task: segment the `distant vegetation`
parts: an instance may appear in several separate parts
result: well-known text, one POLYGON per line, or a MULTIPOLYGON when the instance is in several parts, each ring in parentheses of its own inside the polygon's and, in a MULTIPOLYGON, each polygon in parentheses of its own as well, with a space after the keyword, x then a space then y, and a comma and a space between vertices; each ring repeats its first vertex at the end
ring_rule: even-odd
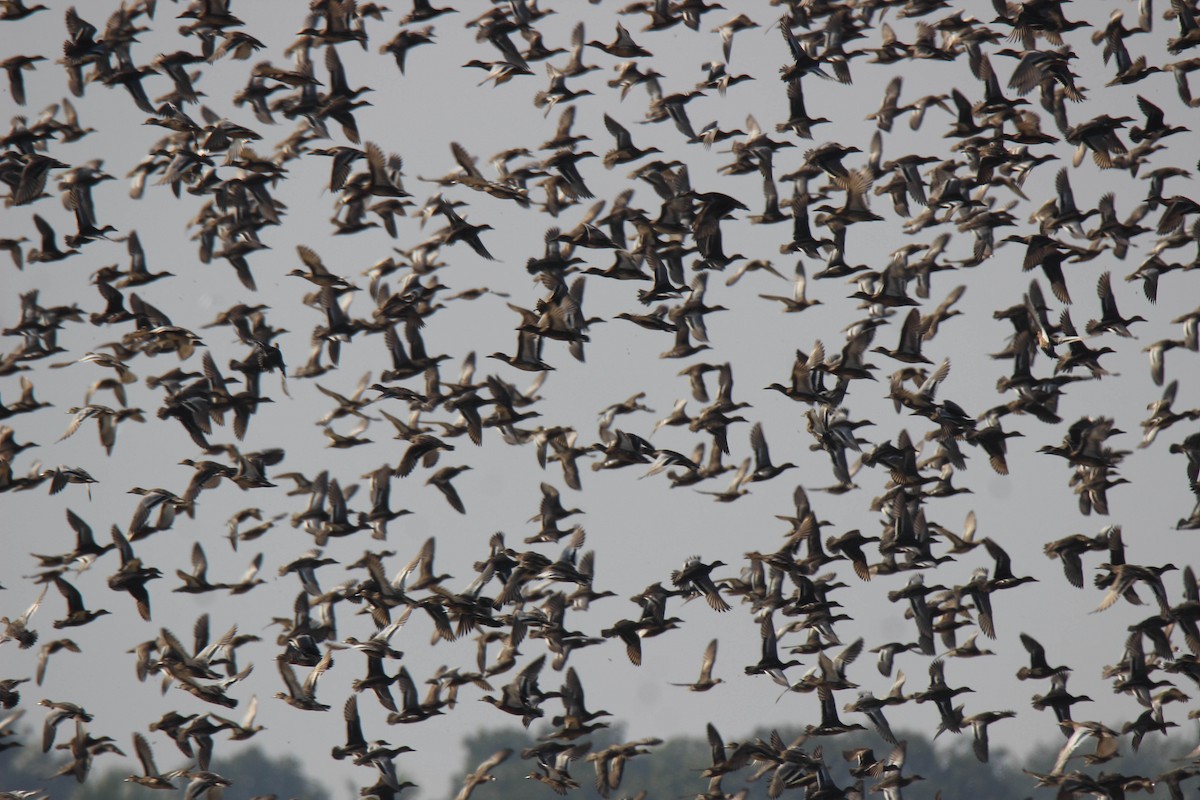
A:
MULTIPOLYGON (((86 784, 78 784, 70 777, 49 778, 70 758, 39 752, 35 738, 29 737, 25 747, 0 753, 0 791, 34 790, 39 788, 55 800, 146 800, 150 798, 175 796, 165 792, 156 792, 125 781, 126 776, 137 772, 138 764, 128 743, 119 745, 130 757, 125 760, 114 754, 97 758, 86 784)), ((227 794, 229 798, 248 798, 271 795, 299 800, 332 800, 325 786, 306 772, 300 760, 293 756, 272 756, 256 745, 229 751, 235 754, 226 758, 218 751, 210 768, 233 782, 227 794)), ((151 739, 159 765, 165 771, 189 762, 164 739, 151 739)), ((174 782, 182 790, 189 782, 182 777, 174 782)))
MULTIPOLYGON (((1035 794, 1035 778, 1025 773, 1005 749, 993 746, 988 764, 976 761, 967 737, 936 743, 917 731, 897 730, 898 738, 908 742, 904 773, 924 776, 907 791, 914 797, 930 797, 936 791, 949 800, 1021 800, 1035 794)), ((32 736, 25 747, 0 753, 0 791, 41 789, 55 800, 146 800, 160 795, 124 780, 137 767, 135 760, 112 755, 100 758, 86 784, 78 785, 70 777, 50 778, 68 759, 39 753, 32 736)), ((536 769, 536 761, 520 759, 521 751, 536 745, 543 730, 489 729, 466 736, 464 762, 441 792, 431 785, 408 790, 406 800, 439 800, 456 796, 464 777, 499 749, 512 748, 513 756, 492 771, 497 781, 477 788, 472 800, 549 800, 554 796, 549 788, 535 784, 525 776, 536 769)), ((675 737, 652 748, 653 753, 628 760, 620 787, 611 797, 631 797, 643 791, 650 800, 689 800, 705 793, 709 782, 699 772, 712 763, 708 743, 703 737, 675 737)), ((251 798, 272 795, 300 800, 332 800, 328 790, 293 756, 275 757, 254 746, 236 751, 235 757, 214 759, 213 770, 233 781, 226 798, 251 798)), ((802 745, 810 756, 823 758, 838 786, 849 787, 856 782, 842 753, 879 743, 877 735, 860 733, 834 737, 811 737, 802 745)), ((1114 763, 1124 775, 1142 775, 1152 779, 1179 766, 1174 760, 1187 752, 1179 746, 1164 749, 1151 739, 1136 753, 1126 752, 1114 763)), ((769 775, 753 781, 755 766, 725 777, 722 789, 731 796, 745 790, 744 800, 766 800, 769 775)), ((571 775, 581 786, 572 796, 601 800, 595 785, 595 769, 583 756, 571 766, 571 775)), ((592 753, 627 739, 625 728, 619 724, 588 736, 592 753)), ((1028 768, 1049 770, 1058 754, 1059 742, 1047 742, 1024 763, 1028 768)), ((182 765, 186 759, 163 746, 167 742, 151 739, 164 770, 182 765)), ((779 729, 781 739, 789 744, 800 735, 800 729, 779 729)), ((772 729, 758 727, 748 739, 770 740, 772 729)), ((1082 768, 1091 775, 1115 769, 1112 764, 1082 768)), ((735 744, 734 730, 724 731, 727 746, 735 744)), ((868 790, 875 779, 865 778, 868 790)), ((186 778, 175 782, 185 788, 186 778)))
MULTIPOLYGON (((1035 794, 1035 778, 1023 772, 1019 763, 1004 748, 992 746, 988 764, 981 763, 972 755, 969 735, 935 743, 922 733, 910 730, 896 730, 899 739, 908 741, 904 772, 925 777, 905 790, 913 797, 932 797, 936 791, 947 800, 1021 800, 1035 794)), ((648 800, 690 800, 706 792, 709 782, 700 776, 700 770, 712 764, 708 744, 702 737, 675 737, 653 748, 653 754, 628 760, 619 791, 610 797, 628 798, 644 791, 648 800)), ((496 784, 480 787, 471 800, 548 799, 554 796, 548 788, 533 785, 525 776, 536 767, 534 762, 517 760, 521 750, 537 744, 537 734, 513 729, 484 731, 465 738, 467 754, 456 781, 497 750, 512 747, 514 756, 494 770, 496 784)), ((1120 760, 1094 767, 1083 767, 1081 758, 1070 762, 1092 775, 1117 769, 1126 775, 1142 775, 1152 778, 1180 766, 1172 760, 1187 752, 1178 745, 1167 749, 1150 739, 1134 754, 1123 742, 1120 760)), ((872 732, 833 737, 810 737, 803 746, 811 757, 820 752, 838 786, 847 787, 856 782, 842 753, 881 743, 872 732)), ((755 767, 725 777, 722 790, 731 796, 745 788, 745 800, 766 800, 769 776, 751 782, 755 767)), ((570 769, 573 776, 586 800, 599 800, 593 765, 580 758, 570 769)), ((1022 764, 1028 768, 1050 770, 1065 739, 1060 742, 1048 741, 1022 764)), ((618 725, 590 736, 592 753, 626 738, 624 728, 618 725)), ((800 728, 786 728, 778 733, 789 744, 801 734, 800 728)), ((749 738, 770 739, 771 729, 758 727, 749 738)), ((420 792, 424 800, 442 797, 426 787, 420 792)), ((446 788, 445 797, 452 798, 459 788, 457 782, 446 788)), ((727 747, 734 742, 734 730, 724 731, 727 747)), ((888 753, 877 748, 874 755, 882 758, 888 753)), ((867 789, 876 781, 868 777, 865 781, 867 789)), ((1086 743, 1077 753, 1091 751, 1086 743)))

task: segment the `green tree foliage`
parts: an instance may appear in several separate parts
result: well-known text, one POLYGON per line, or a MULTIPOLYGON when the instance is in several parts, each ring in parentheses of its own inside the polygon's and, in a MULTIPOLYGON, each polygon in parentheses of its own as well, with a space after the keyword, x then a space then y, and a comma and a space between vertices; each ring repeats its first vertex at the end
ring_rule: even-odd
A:
MULTIPOLYGON (((506 748, 513 749, 513 756, 491 772, 498 779, 493 783, 478 787, 470 800, 493 800, 510 795, 517 790, 529 790, 542 787, 531 787, 525 777, 533 768, 531 763, 520 760, 521 750, 532 746, 536 738, 521 728, 499 728, 480 731, 467 736, 463 743, 466 753, 463 766, 452 775, 445 796, 451 798, 456 796, 466 775, 474 770, 478 765, 497 751, 506 748)), ((430 791, 426 798, 439 796, 430 791)))
MULTIPOLYGON (((897 730, 897 737, 908 742, 904 774, 924 777, 904 791, 913 798, 931 798, 939 791, 942 797, 972 800, 1021 800, 1028 797, 1049 796, 1053 789, 1035 790, 1036 779, 1022 770, 1049 771, 1066 739, 1045 741, 1028 759, 1017 760, 1006 750, 993 744, 988 764, 980 763, 973 754, 969 730, 956 738, 933 741, 920 732, 897 730)), ((708 743, 704 737, 676 737, 653 748, 653 753, 627 761, 621 787, 611 798, 631 798, 644 791, 650 800, 689 800, 707 791, 708 783, 699 772, 712 763, 708 743)), ((477 732, 465 739, 466 759, 447 788, 445 798, 453 798, 461 786, 461 778, 496 751, 511 747, 515 755, 492 772, 497 781, 478 787, 470 800, 556 800, 553 791, 524 777, 537 768, 535 762, 520 760, 521 750, 535 746, 542 731, 532 732, 519 729, 496 729, 477 732)), ((1090 751, 1086 743, 1065 769, 1080 769, 1092 776, 1107 771, 1153 778, 1178 767, 1182 750, 1161 748, 1155 739, 1147 739, 1136 754, 1123 739, 1120 759, 1096 766, 1084 766, 1082 754, 1090 751)), ((885 757, 891 748, 869 733, 809 738, 802 746, 812 756, 818 747, 838 786, 851 786, 856 782, 842 753, 858 747, 872 747, 877 757, 885 757)), ((745 800, 767 800, 768 776, 752 783, 753 766, 723 779, 722 790, 732 796, 745 788, 745 800)), ((568 796, 582 800, 599 800, 593 765, 583 758, 572 764, 570 772, 581 788, 568 796)), ((589 736, 593 753, 627 737, 622 725, 589 736)), ((802 734, 798 728, 778 731, 787 744, 802 734)), ((750 739, 770 740, 770 728, 752 731, 750 739)), ((791 790, 782 797, 802 798, 801 790, 791 790)), ((736 743, 730 732, 722 731, 728 746, 736 743)), ((867 777, 864 788, 869 790, 874 780, 867 777)))
MULTIPOLYGON (((55 800, 147 800, 162 794, 125 781, 125 777, 139 768, 130 746, 122 746, 131 758, 123 759, 115 755, 104 755, 94 761, 92 771, 84 785, 77 784, 71 777, 49 778, 69 759, 60 753, 42 754, 31 737, 25 737, 29 745, 0 753, 0 791, 33 790, 40 788, 55 800)), ((300 800, 329 800, 329 794, 325 787, 306 773, 300 761, 292 756, 274 757, 255 745, 238 749, 234 754, 224 758, 218 750, 209 769, 234 782, 227 795, 244 798, 272 795, 300 800)), ((185 758, 162 747, 157 754, 160 769, 167 770, 183 766, 185 758)), ((174 781, 182 789, 188 783, 185 778, 174 781)))

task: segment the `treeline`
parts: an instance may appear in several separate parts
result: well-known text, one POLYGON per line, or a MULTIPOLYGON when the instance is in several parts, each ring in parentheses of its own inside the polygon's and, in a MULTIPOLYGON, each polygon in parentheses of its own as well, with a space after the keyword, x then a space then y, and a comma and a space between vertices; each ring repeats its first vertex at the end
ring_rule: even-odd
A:
MULTIPOLYGON (((171 793, 151 790, 125 780, 126 776, 138 773, 139 765, 131 747, 124 743, 121 748, 130 758, 122 758, 118 755, 104 755, 97 757, 86 783, 79 784, 70 776, 50 778, 70 760, 69 756, 54 753, 43 754, 37 746, 35 737, 24 737, 28 745, 0 753, 0 793, 7 792, 41 790, 40 794, 56 800, 151 800, 158 797, 174 797, 171 793)), ((256 745, 234 749, 232 756, 215 755, 210 770, 233 782, 225 794, 227 798, 252 798, 264 796, 302 800, 331 800, 326 787, 306 772, 300 760, 292 756, 272 756, 256 745)), ((155 752, 163 770, 175 768, 187 761, 180 753, 177 760, 166 748, 158 747, 155 752)), ((174 780, 181 796, 189 782, 186 777, 174 780)))
MULTIPOLYGON (((1031 756, 1019 760, 1004 748, 992 746, 988 764, 978 762, 971 750, 969 735, 935 743, 920 732, 898 730, 896 736, 907 743, 904 773, 924 778, 903 789, 912 798, 933 798, 937 793, 948 800, 1021 800, 1038 794, 1035 778, 1022 770, 1049 772, 1065 740, 1044 742, 1031 756)), ((77 784, 70 776, 50 778, 68 759, 27 746, 0 753, 0 792, 39 789, 54 800, 145 800, 160 795, 124 779, 138 770, 135 757, 100 756, 86 784, 77 784)), ((464 777, 500 749, 511 749, 514 755, 491 771, 496 780, 476 788, 471 800, 552 800, 554 792, 526 777, 537 770, 536 760, 522 760, 521 752, 538 745, 540 732, 506 728, 481 731, 465 738, 463 761, 442 792, 431 785, 405 791, 405 800, 440 800, 457 796, 464 777)), ((675 737, 650 748, 653 752, 627 760, 619 789, 609 798, 630 798, 644 791, 647 800, 690 800, 708 792, 710 782, 699 773, 713 762, 709 745, 704 737, 675 737)), ((256 745, 214 760, 212 770, 233 782, 227 798, 275 797, 302 800, 331 800, 328 791, 294 756, 272 756, 256 745)), ((1092 750, 1086 742, 1065 769, 1080 769, 1089 774, 1116 773, 1153 779, 1181 766, 1178 759, 1187 752, 1186 747, 1163 748, 1157 739, 1147 739, 1136 754, 1122 740, 1120 757, 1096 766, 1084 766, 1082 755, 1092 750)), ((872 734, 858 733, 834 737, 811 737, 801 745, 810 757, 822 757, 838 787, 852 786, 856 781, 843 754, 861 747, 873 747, 875 756, 883 759, 891 749, 872 734)), ((753 780, 756 770, 752 766, 724 777, 721 788, 728 796, 742 795, 742 800, 768 800, 769 775, 753 780)), ((604 800, 596 787, 595 768, 583 755, 570 766, 571 777, 580 785, 568 795, 581 800, 604 800)), ((618 725, 588 735, 591 754, 627 739, 625 727, 618 725)), ((789 744, 801 735, 800 729, 779 729, 782 741, 789 744)), ((773 729, 759 728, 748 738, 770 741, 773 729)), ((161 749, 159 758, 173 767, 167 749, 161 749)), ((175 782, 182 792, 188 781, 183 777, 175 782)), ((784 796, 802 797, 798 790, 789 790, 784 796)), ((875 779, 865 778, 865 789, 869 791, 875 779)), ((737 742, 727 738, 727 748, 737 742)))
MULTIPOLYGON (((1036 778, 1022 771, 1049 772, 1067 739, 1044 742, 1032 755, 1019 759, 1003 748, 992 745, 988 763, 979 762, 972 751, 970 734, 935 742, 917 731, 896 730, 898 740, 907 741, 904 774, 924 777, 903 790, 911 798, 932 798, 938 793, 947 800, 1018 800, 1039 796, 1050 797, 1054 789, 1035 789, 1036 778)), ((699 773, 713 763, 707 739, 699 737, 675 737, 651 748, 652 753, 627 760, 620 786, 609 798, 631 798, 644 791, 648 800, 691 800, 707 793, 710 782, 699 773)), ((555 797, 551 790, 526 777, 538 768, 534 761, 520 760, 521 751, 538 745, 538 734, 516 729, 482 731, 465 739, 466 759, 443 795, 422 791, 422 800, 453 798, 461 786, 461 778, 498 750, 512 748, 513 756, 491 772, 497 781, 479 787, 470 800, 550 800, 555 797)), ((1121 756, 1103 764, 1085 767, 1082 756, 1093 749, 1085 742, 1065 768, 1096 775, 1102 772, 1140 775, 1152 779, 1182 765, 1176 760, 1188 752, 1186 746, 1162 747, 1158 738, 1146 738, 1137 754, 1132 752, 1128 740, 1121 741, 1121 756)), ((861 747, 873 747, 875 757, 884 758, 892 748, 872 733, 857 733, 831 737, 810 737, 802 746, 810 756, 821 755, 838 787, 852 786, 856 781, 843 754, 861 747)), ((768 800, 769 775, 751 780, 757 770, 752 766, 724 777, 721 789, 730 797, 745 791, 744 800, 768 800)), ((600 800, 594 765, 583 756, 570 766, 571 777, 581 785, 569 795, 582 800, 600 800)), ((614 743, 626 741, 624 728, 616 725, 588 736, 593 754, 614 743)), ((792 743, 803 732, 799 728, 778 730, 783 742, 792 743)), ((758 728, 748 738, 770 740, 771 728, 758 728)), ((789 790, 782 797, 803 798, 802 790, 789 790)), ((867 776, 864 787, 868 792, 875 780, 867 776)), ((735 742, 726 737, 727 748, 735 742)))

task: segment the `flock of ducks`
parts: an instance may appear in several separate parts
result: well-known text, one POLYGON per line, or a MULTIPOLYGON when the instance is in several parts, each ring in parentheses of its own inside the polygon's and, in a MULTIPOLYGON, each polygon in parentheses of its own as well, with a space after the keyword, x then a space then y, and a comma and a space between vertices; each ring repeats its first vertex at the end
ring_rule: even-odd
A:
MULTIPOLYGON (((1164 164, 1171 142, 1189 142, 1190 73, 1200 67, 1194 0, 1172 0, 1164 10, 1142 0, 1135 23, 1119 7, 1104 21, 1069 18, 1094 9, 1062 0, 995 1, 986 20, 938 0, 795 0, 759 8, 757 17, 704 0, 652 0, 618 8, 611 41, 588 40, 582 21, 560 42, 551 24, 578 10, 516 0, 469 9, 314 0, 282 52, 272 52, 224 0, 124 1, 102 24, 96 5, 66 8, 62 52, 8 55, 3 62, 13 104, 46 101, 25 89, 29 73, 61 69, 73 96, 133 107, 89 120, 65 98, 35 117, 15 116, 3 139, 4 249, 13 258, 6 285, 19 279, 38 288, 10 297, 0 358, 0 493, 43 492, 39 554, 16 554, 10 535, 0 620, 0 748, 39 747, 67 760, 47 781, 51 788, 0 785, 0 798, 53 797, 53 777, 85 781, 95 765, 137 758, 128 781, 187 799, 219 796, 231 783, 218 772, 231 742, 255 740, 259 701, 240 687, 256 664, 273 657, 281 700, 298 725, 331 711, 332 760, 353 762, 363 775, 361 795, 393 799, 410 786, 403 754, 422 749, 410 726, 477 700, 547 733, 522 752, 499 751, 467 776, 456 800, 465 800, 514 754, 529 762, 529 776, 560 795, 580 787, 582 763, 603 797, 637 789, 621 785, 629 758, 655 756, 656 736, 594 750, 588 736, 610 725, 585 703, 583 677, 570 662, 585 647, 618 650, 635 666, 646 660, 645 644, 713 614, 746 615, 761 639, 757 659, 708 643, 695 682, 674 684, 697 694, 729 690, 736 673, 817 698, 819 709, 800 738, 724 743, 716 722, 706 732, 712 758, 702 799, 736 797, 735 772, 769 780, 769 797, 890 799, 921 778, 905 770, 905 744, 886 718, 895 707, 930 703, 931 733, 970 737, 976 758, 989 760, 989 727, 1061 732, 1063 746, 1054 765, 1028 765, 1031 783, 1064 797, 1112 798, 1162 785, 1181 799, 1185 782, 1200 774, 1200 747, 1163 775, 1123 774, 1120 753, 1186 730, 1190 694, 1200 689, 1200 592, 1192 566, 1138 564, 1138 542, 1117 525, 1036 544, 1062 564, 1068 592, 1094 585, 1098 611, 1136 604, 1145 617, 1114 638, 1112 663, 1095 671, 1132 702, 1113 724, 1106 703, 1070 693, 1065 653, 1022 632, 1020 681, 1033 681, 1032 708, 988 710, 971 702, 961 662, 1002 646, 996 604, 1034 579, 1023 568, 1028 542, 977 535, 973 513, 960 531, 934 522, 972 458, 1009 475, 1010 438, 1022 451, 1061 457, 1082 515, 1109 515, 1110 492, 1135 505, 1120 468, 1134 452, 1109 441, 1124 432, 1106 415, 1065 416, 1068 400, 1106 391, 1115 355, 1151 323, 1119 309, 1137 304, 1148 315, 1165 292, 1182 297, 1200 260, 1200 205, 1183 193, 1189 171, 1164 164), (815 487, 796 486, 783 541, 727 540, 726 563, 709 554, 686 559, 630 599, 618 573, 596 569, 604 532, 589 539, 572 504, 584 505, 586 473, 619 470, 724 503, 741 502, 757 485, 820 468, 831 503, 854 505, 860 528, 836 531, 816 510, 815 487), (383 84, 419 82, 436 30, 466 22, 476 44, 452 57, 483 73, 476 92, 507 92, 552 137, 491 155, 487 162, 450 141, 453 168, 439 178, 403 159, 405 143, 359 126, 383 84), (100 647, 128 650, 138 679, 184 690, 178 709, 143 723, 127 744, 84 709, 96 685, 34 701, 51 662, 81 651, 70 629, 107 626, 100 647), (434 492, 487 531, 483 496, 464 490, 474 451, 544 469, 532 534, 522 542, 498 531, 484 544, 458 531, 422 543, 398 530, 412 511, 398 507, 393 487, 408 497, 434 492), (628 322, 649 350, 679 362, 667 379, 683 397, 665 417, 650 409, 660 386, 613 403, 601 380, 576 390, 598 431, 554 417, 542 393, 573 395, 550 375, 628 322), (104 201, 114 164, 72 159, 95 133, 130 113, 164 133, 137 164, 120 165, 141 205, 187 203, 197 251, 146 252, 136 231, 108 224, 104 201), (998 405, 969 410, 946 396, 950 359, 934 355, 940 342, 983 324, 957 307, 978 274, 1007 273, 992 318, 1012 328, 993 358, 1007 363, 998 405), (782 310, 802 345, 788 376, 761 391, 736 390, 711 314, 739 315, 739 326, 782 310), (214 638, 205 612, 189 643, 153 615, 162 592, 225 596, 248 612, 267 579, 293 581, 273 644, 237 625, 214 638), (237 581, 210 579, 207 552, 226 545, 208 531, 174 564, 142 561, 150 540, 250 491, 257 499, 228 520, 228 547, 263 547, 237 581), (329 449, 370 452, 379 466, 361 477, 324 463, 296 464, 278 441, 249 447, 264 416, 295 415, 314 385, 323 402, 319 425, 329 449), (321 164, 333 200, 332 234, 370 240, 380 259, 361 278, 335 246, 287 221, 312 196, 292 191, 288 173, 321 164), (517 340, 480 360, 435 346, 439 312, 507 301, 517 340), (276 326, 279 284, 264 292, 263 250, 295 252, 288 276, 312 286, 286 325, 319 314, 306 361, 304 340, 276 326), (163 450, 162 483, 172 488, 127 487, 120 469, 104 470, 133 426, 153 427, 163 450), (22 430, 27 421, 67 418, 60 439, 78 437, 95 423, 101 446, 80 463, 46 467, 22 430), (872 591, 911 620, 892 642, 868 642, 835 597, 872 591), (775 125, 696 124, 691 103, 756 91, 775 125), (243 298, 203 326, 183 294, 164 290, 190 272, 243 298), (784 399, 811 436, 810 446, 786 454, 756 413, 784 399), (890 71, 881 106, 862 121, 855 105, 805 103, 890 71), (106 489, 141 497, 128 523, 93 530, 88 500, 106 489), (414 675, 398 646, 439 653, 459 639, 477 642, 477 657, 414 675), (483 222, 498 204, 541 242, 519 265, 506 254, 514 235, 483 222), (912 97, 902 75, 912 66, 954 70, 949 93, 912 97), (802 322, 820 306, 842 305, 844 342, 818 338, 802 322), (377 87, 355 86, 342 55, 360 49, 383 59, 377 87), (529 276, 536 287, 526 299, 473 286, 475 274, 529 276), (1089 159, 1094 185, 1126 172, 1144 192, 1074 195, 1089 159), (438 574, 435 546, 474 552, 472 575, 438 574), (774 54, 779 74, 737 74, 736 56, 751 47, 774 54), (855 418, 851 404, 886 391, 894 420, 855 418), (1084 86, 1071 68, 1098 47, 1106 86, 1084 86), (366 357, 378 379, 337 386, 339 363, 366 357), (892 685, 876 695, 852 667, 865 651, 892 685), (206 70, 233 64, 245 81, 231 95, 205 82, 206 70), (585 309, 585 283, 618 286, 619 306, 585 309), (920 148, 912 155, 885 157, 904 114, 920 148), (51 403, 41 387, 89 372, 87 388, 51 403), (892 237, 887 264, 858 264, 867 240, 892 237), (141 39, 176 26, 178 51, 147 53, 141 39), (834 114, 855 123, 847 143, 819 142, 834 114), (64 303, 60 276, 90 274, 91 290, 64 303), (762 200, 714 190, 751 175, 762 186, 762 200), (864 729, 879 737, 840 758, 837 736, 864 729), (640 122, 674 128, 663 147, 643 147, 640 122), (689 159, 727 151, 717 176, 689 169, 689 159), (1132 117, 1103 99, 1137 83, 1132 117), (928 687, 908 692, 897 660, 928 675, 928 687), (695 450, 670 450, 651 441, 673 427, 695 450), (685 48, 701 75, 680 74, 667 48, 685 48), (1143 260, 1127 277, 1144 299, 1112 280, 1130 255, 1143 260), (1053 173, 1054 193, 1040 198, 1029 175, 1053 173), (23 734, 22 715, 42 716, 40 742, 23 734), (172 748, 188 765, 167 773, 155 766, 172 748), (959 560, 975 566, 963 583, 940 566, 959 560), (575 124, 589 110, 602 106, 603 128, 575 124), (106 343, 64 348, 92 328, 106 343), (873 499, 854 481, 881 476, 873 499), (55 227, 57 198, 75 224, 55 227), (429 646, 404 626, 428 623, 429 646)), ((1165 448, 1178 460, 1162 481, 1191 487, 1180 531, 1200 530, 1200 409, 1178 409, 1180 377, 1195 373, 1200 308, 1171 320, 1180 334, 1142 346, 1155 388, 1139 448, 1165 448)), ((21 0, 0 0, 4 48, 35 44, 20 35, 28 17, 47 11, 21 0)))

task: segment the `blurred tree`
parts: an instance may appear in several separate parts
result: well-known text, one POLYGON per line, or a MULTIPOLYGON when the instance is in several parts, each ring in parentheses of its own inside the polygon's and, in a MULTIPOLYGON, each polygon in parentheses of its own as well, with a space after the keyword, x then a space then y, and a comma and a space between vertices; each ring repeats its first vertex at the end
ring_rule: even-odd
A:
MULTIPOLYGON (((974 800, 1019 800, 1032 796, 1034 780, 1004 748, 992 746, 988 764, 978 762, 973 752, 969 730, 949 741, 934 741, 919 731, 896 730, 898 738, 907 742, 905 775, 919 774, 925 779, 913 785, 912 796, 929 797, 939 791, 943 797, 970 798, 974 800)), ((653 754, 628 760, 621 786, 612 798, 632 798, 644 791, 647 797, 674 800, 697 797, 708 789, 708 782, 699 773, 712 763, 707 739, 699 737, 676 737, 653 748, 653 754)), ((500 748, 513 748, 514 756, 492 772, 498 780, 478 788, 471 800, 509 800, 513 798, 552 800, 555 796, 547 786, 531 786, 524 776, 537 769, 533 762, 520 760, 521 750, 535 746, 548 729, 532 733, 518 729, 481 730, 465 739, 466 758, 457 775, 464 776, 500 748)), ((893 748, 866 731, 850 735, 810 738, 802 746, 812 756, 818 747, 838 786, 848 787, 856 782, 842 753, 858 747, 872 747, 877 758, 884 758, 893 748)), ((1167 751, 1148 740, 1136 755, 1123 742, 1123 757, 1108 764, 1086 767, 1080 758, 1069 763, 1067 770, 1078 768, 1093 775, 1103 771, 1154 777, 1180 766, 1173 760, 1184 754, 1177 748, 1167 751)), ((753 768, 726 776, 721 787, 729 796, 746 789, 745 800, 767 800, 768 777, 750 783, 753 768)), ((570 766, 570 773, 581 787, 568 796, 598 800, 593 765, 583 757, 570 766)), ((1026 768, 1049 770, 1066 739, 1048 740, 1026 764, 1026 768)), ((626 737, 624 727, 618 725, 589 736, 593 753, 626 737)), ((779 736, 789 744, 803 732, 798 728, 780 729, 779 736)), ((762 728, 753 731, 748 739, 770 740, 772 729, 762 728)), ((454 798, 462 784, 457 776, 444 797, 454 798)), ((875 779, 867 777, 864 788, 869 791, 875 779)), ((784 798, 801 796, 796 790, 785 793, 784 798)), ((727 747, 736 742, 726 738, 727 747)))
POLYGON ((493 783, 477 787, 471 800, 493 800, 513 796, 516 791, 530 789, 525 777, 533 768, 531 764, 521 760, 521 751, 536 744, 536 737, 521 728, 500 728, 480 731, 467 736, 463 743, 466 752, 463 767, 455 772, 444 796, 453 799, 461 788, 463 779, 482 762, 498 750, 511 747, 514 755, 491 772, 498 779, 493 783))
MULTIPOLYGON (((41 754, 31 737, 24 737, 29 745, 0 753, 0 791, 34 790, 40 788, 56 800, 144 800, 153 793, 125 780, 126 776, 137 771, 138 765, 128 742, 123 748, 131 757, 124 761, 118 756, 103 756, 94 762, 93 773, 82 786, 68 778, 49 779, 66 760, 60 753, 41 754)), ((230 756, 223 756, 219 748, 209 769, 234 782, 237 798, 269 795, 300 800, 329 800, 328 790, 306 772, 300 761, 292 756, 273 757, 257 746, 243 747, 230 756)), ((163 749, 157 754, 160 768, 165 771, 182 766, 175 757, 179 754, 163 749)), ((187 785, 186 778, 174 781, 181 789, 187 785)))

